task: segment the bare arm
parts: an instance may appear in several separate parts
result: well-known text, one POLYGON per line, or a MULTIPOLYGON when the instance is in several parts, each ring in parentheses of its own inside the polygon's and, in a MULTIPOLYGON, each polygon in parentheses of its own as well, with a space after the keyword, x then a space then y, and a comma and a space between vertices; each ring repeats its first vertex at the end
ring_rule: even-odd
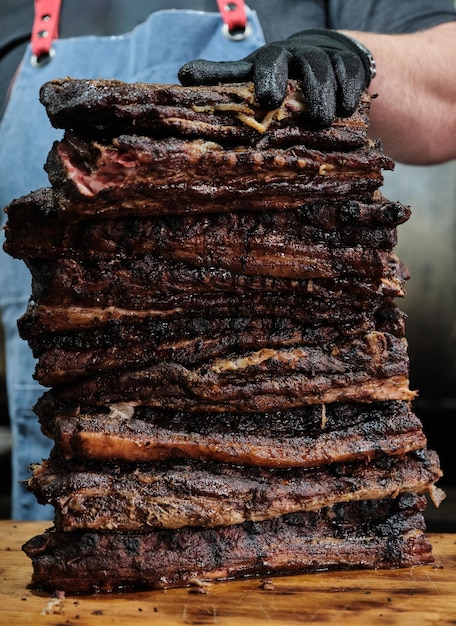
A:
POLYGON ((415 33, 395 35, 347 31, 352 36, 368 47, 376 60, 377 76, 371 83, 369 91, 379 96, 372 102, 370 136, 382 139, 386 152, 397 161, 412 164, 430 164, 456 159, 456 21, 415 33))

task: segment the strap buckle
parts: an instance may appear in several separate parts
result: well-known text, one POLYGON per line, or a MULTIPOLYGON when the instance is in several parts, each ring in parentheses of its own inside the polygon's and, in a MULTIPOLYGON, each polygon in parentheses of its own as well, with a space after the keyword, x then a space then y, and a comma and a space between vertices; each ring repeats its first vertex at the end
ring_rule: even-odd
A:
POLYGON ((247 19, 244 0, 217 0, 219 10, 224 23, 222 29, 224 36, 228 39, 234 41, 240 41, 245 39, 250 36, 252 29, 247 19))
POLYGON ((33 67, 41 67, 47 64, 55 55, 55 51, 52 45, 53 41, 58 38, 58 32, 61 4, 61 0, 35 0, 34 5, 35 10, 31 41, 32 54, 31 63, 33 67))

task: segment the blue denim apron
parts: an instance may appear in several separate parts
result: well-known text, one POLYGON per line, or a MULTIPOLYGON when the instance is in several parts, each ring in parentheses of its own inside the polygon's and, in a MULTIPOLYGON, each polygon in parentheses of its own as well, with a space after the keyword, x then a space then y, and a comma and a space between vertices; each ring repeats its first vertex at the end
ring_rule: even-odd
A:
MULTIPOLYGON (((57 77, 70 76, 74 78, 114 78, 128 82, 177 83, 177 72, 183 63, 196 58, 205 58, 213 60, 236 60, 242 58, 264 44, 264 37, 256 13, 247 9, 248 21, 251 31, 248 37, 237 41, 227 38, 223 32, 223 23, 220 13, 167 10, 151 14, 147 20, 129 33, 121 36, 72 38, 54 41, 55 56, 45 65, 34 68, 31 63, 31 48, 27 49, 11 93, 7 109, 0 127, 0 208, 4 207, 13 199, 24 195, 37 188, 49 186, 43 166, 53 141, 60 138, 62 133, 51 127, 44 108, 38 101, 38 90, 43 83, 57 77)), ((33 496, 26 491, 25 482, 30 475, 29 465, 47 457, 52 443, 41 434, 37 418, 31 408, 45 390, 32 379, 35 363, 26 342, 20 339, 17 332, 16 320, 24 313, 30 294, 30 275, 23 262, 10 257, 1 250, 0 303, 5 334, 6 368, 9 409, 13 439, 12 468, 13 479, 12 496, 12 519, 50 519, 53 514, 51 507, 39 505, 33 496)), ((4 234, 0 229, 0 245, 3 246, 4 234)), ((2 213, 1 225, 7 217, 2 213)))

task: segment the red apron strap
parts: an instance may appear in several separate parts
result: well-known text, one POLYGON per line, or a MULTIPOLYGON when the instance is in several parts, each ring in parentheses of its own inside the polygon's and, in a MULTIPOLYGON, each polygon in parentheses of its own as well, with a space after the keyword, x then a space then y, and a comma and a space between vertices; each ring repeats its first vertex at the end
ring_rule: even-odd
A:
POLYGON ((229 33, 233 33, 239 30, 244 32, 247 24, 247 20, 244 0, 217 0, 217 2, 220 13, 229 33))
POLYGON ((34 4, 35 10, 31 42, 33 58, 36 64, 47 58, 51 55, 52 43, 58 37, 58 32, 61 4, 61 0, 35 0, 34 4))

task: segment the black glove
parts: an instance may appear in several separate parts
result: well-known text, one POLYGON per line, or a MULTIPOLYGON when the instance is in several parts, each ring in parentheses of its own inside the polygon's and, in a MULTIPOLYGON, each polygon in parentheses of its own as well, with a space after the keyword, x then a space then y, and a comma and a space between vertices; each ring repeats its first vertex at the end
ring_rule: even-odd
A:
POLYGON ((375 73, 375 66, 372 56, 362 44, 336 31, 330 30, 307 30, 297 33, 286 40, 266 44, 240 61, 218 62, 200 59, 189 62, 180 68, 178 75, 181 85, 214 85, 220 83, 253 81, 257 100, 261 106, 270 109, 279 107, 285 96, 288 77, 301 81, 308 116, 319 126, 328 127, 336 116, 348 117, 355 111, 363 91, 369 84, 375 73))

